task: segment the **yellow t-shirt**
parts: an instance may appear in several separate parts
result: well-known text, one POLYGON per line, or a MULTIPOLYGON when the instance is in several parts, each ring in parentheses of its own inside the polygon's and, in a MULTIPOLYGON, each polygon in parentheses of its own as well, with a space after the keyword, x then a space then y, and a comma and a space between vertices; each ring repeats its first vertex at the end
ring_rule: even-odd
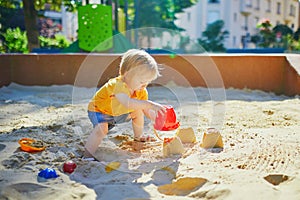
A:
POLYGON ((131 96, 129 89, 126 84, 122 81, 120 76, 111 79, 98 90, 91 100, 88 105, 88 109, 89 111, 100 112, 104 114, 112 115, 113 116, 117 116, 135 111, 127 108, 120 103, 115 96, 115 94, 121 93, 125 93, 126 94, 131 98, 137 99, 140 100, 147 100, 148 98, 148 93, 146 89, 146 88, 141 90, 135 91, 131 96))

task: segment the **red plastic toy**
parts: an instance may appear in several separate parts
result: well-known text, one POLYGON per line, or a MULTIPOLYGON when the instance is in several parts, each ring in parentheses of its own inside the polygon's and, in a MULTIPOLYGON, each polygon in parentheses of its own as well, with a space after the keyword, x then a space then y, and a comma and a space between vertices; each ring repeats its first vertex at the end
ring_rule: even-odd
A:
POLYGON ((76 163, 70 160, 70 161, 65 162, 63 166, 63 171, 69 173, 73 173, 76 167, 77 167, 76 163))
POLYGON ((170 105, 164 105, 164 106, 166 109, 166 113, 163 115, 159 113, 158 114, 155 121, 154 127, 156 130, 167 131, 174 130, 178 128, 180 124, 180 123, 176 121, 176 114, 173 107, 170 105))

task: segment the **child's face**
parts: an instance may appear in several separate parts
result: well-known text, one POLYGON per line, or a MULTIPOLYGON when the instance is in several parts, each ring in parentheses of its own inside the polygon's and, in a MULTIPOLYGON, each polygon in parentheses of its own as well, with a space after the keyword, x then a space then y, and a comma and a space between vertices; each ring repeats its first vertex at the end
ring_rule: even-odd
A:
POLYGON ((126 78, 125 78, 127 86, 134 91, 139 90, 146 88, 149 83, 154 79, 154 77, 152 73, 146 73, 136 72, 135 70, 131 70, 126 74, 126 78))

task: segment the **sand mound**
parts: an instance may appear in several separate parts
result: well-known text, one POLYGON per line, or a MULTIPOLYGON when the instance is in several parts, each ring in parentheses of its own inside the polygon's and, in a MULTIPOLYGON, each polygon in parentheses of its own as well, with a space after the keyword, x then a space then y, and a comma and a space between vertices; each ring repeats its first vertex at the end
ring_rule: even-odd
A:
POLYGON ((161 193, 168 195, 172 195, 183 196, 187 195, 194 191, 195 191, 205 184, 207 181, 207 180, 203 178, 199 178, 191 177, 193 178, 187 177, 185 178, 181 178, 170 184, 163 185, 158 187, 158 191, 161 193))
MULTIPOLYGON (((300 199, 299 185, 300 181, 299 171, 300 167, 300 97, 277 96, 273 94, 260 91, 226 89, 226 102, 213 102, 210 93, 206 88, 185 88, 175 87, 170 89, 162 87, 149 88, 150 99, 167 105, 173 105, 182 127, 192 127, 196 139, 196 143, 182 143, 183 153, 163 157, 162 141, 141 143, 133 141, 131 124, 127 123, 116 126, 107 136, 96 152, 96 156, 100 161, 83 161, 81 157, 84 150, 83 146, 92 128, 87 116, 86 109, 87 103, 96 88, 76 88, 77 94, 72 94, 74 88, 70 86, 33 87, 14 84, 0 88, 0 182, 0 199, 142 199, 252 199, 300 199), (217 118, 222 124, 218 129, 222 136, 223 147, 221 151, 217 148, 207 149, 199 146, 208 127, 213 127, 212 107, 217 104, 227 106, 223 118, 217 118), (45 150, 35 153, 22 152, 18 143, 21 138, 31 138, 42 141, 46 146, 45 150), (59 176, 53 179, 41 180, 37 178, 39 171, 48 167, 55 169, 59 176), (65 174, 62 169, 63 163, 72 159, 78 166, 72 174, 65 174)), ((173 137, 175 133, 162 132, 158 134, 162 138, 173 137)), ((145 133, 153 134, 153 127, 145 126, 145 133)))
POLYGON ((18 183, 7 186, 2 190, 2 193, 0 197, 4 199, 22 199, 26 200, 39 199, 53 199, 53 197, 57 198, 58 199, 94 199, 97 197, 92 192, 88 190, 83 186, 75 185, 71 187, 58 188, 51 186, 47 186, 39 184, 32 183, 28 183, 24 182, 26 183, 18 183))

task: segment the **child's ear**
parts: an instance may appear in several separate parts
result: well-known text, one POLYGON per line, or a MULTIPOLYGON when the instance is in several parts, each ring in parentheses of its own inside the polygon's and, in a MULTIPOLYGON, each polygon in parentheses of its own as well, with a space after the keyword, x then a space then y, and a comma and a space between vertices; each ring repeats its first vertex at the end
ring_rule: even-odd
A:
POLYGON ((127 72, 129 71, 125 72, 122 76, 122 81, 126 83, 127 83, 127 82, 130 78, 130 73, 127 72))
POLYGON ((128 73, 129 72, 126 72, 122 75, 123 79, 124 80, 128 73))

